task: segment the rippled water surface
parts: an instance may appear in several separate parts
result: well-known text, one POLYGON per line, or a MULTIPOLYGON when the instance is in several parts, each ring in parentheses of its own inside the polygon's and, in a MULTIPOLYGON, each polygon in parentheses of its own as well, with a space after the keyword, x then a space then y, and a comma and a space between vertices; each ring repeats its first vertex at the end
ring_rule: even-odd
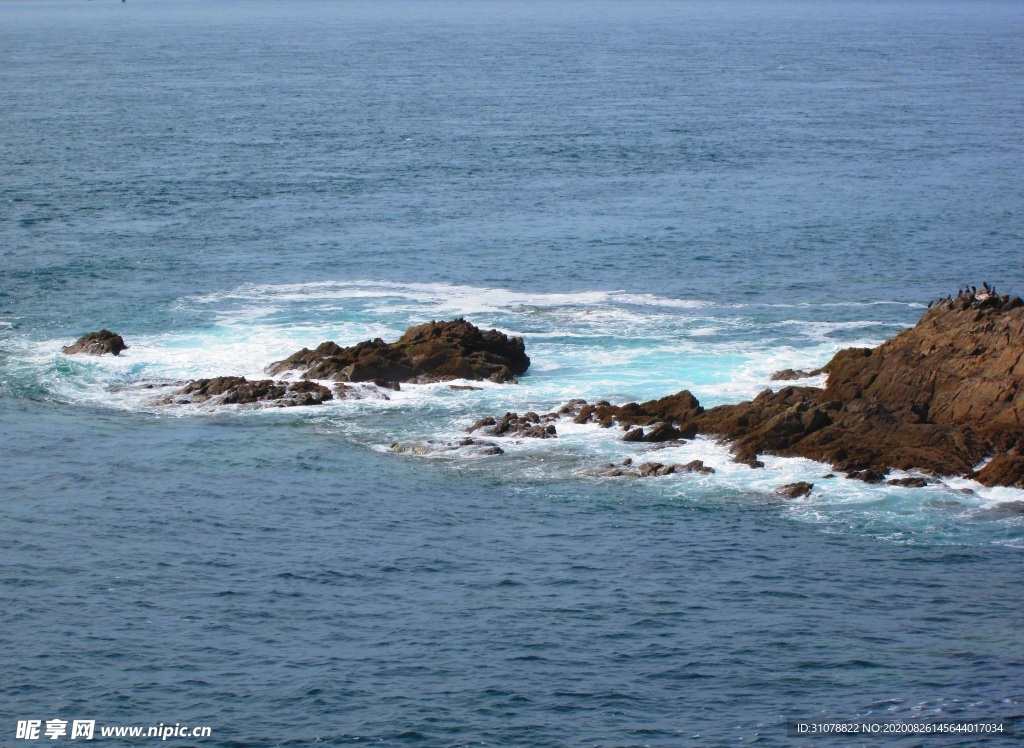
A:
MULTIPOLYGON (((625 403, 691 389, 706 406, 754 397, 778 368, 816 368, 845 346, 874 345, 916 322, 930 299, 983 280, 1023 293, 1024 13, 1015 3, 388 2, 0 2, 0 733, 12 740, 17 719, 94 718, 98 724, 207 724, 214 734, 195 745, 662 746, 830 744, 787 736, 786 719, 819 717, 917 720, 1010 719, 1024 714, 1023 492, 950 479, 917 490, 828 477, 828 465, 767 457, 762 471, 731 463, 728 447, 703 438, 663 450, 620 442, 620 432, 559 420, 557 440, 498 439, 503 455, 435 450, 485 415, 556 409, 572 397, 625 403), (146 383, 227 374, 253 375, 303 346, 397 336, 410 324, 457 317, 523 337, 533 364, 517 385, 407 385, 388 399, 336 400, 319 407, 260 411, 158 405, 146 383), (595 466, 623 460, 703 461, 717 472, 633 480, 591 477, 595 466), (60 347, 100 326, 122 333, 131 347, 120 358, 65 357, 60 347), (799 479, 816 484, 809 498, 784 502, 773 489, 799 479)), ((902 745, 1012 745, 1006 736, 904 739, 902 745)))

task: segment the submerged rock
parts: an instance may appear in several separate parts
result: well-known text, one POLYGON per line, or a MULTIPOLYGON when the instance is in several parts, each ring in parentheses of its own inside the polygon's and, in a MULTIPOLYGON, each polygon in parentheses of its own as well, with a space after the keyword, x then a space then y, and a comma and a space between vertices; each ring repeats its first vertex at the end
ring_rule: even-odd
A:
POLYGON ((425 455, 458 451, 462 451, 480 456, 491 456, 504 454, 504 450, 493 442, 468 437, 457 440, 428 440, 424 442, 396 442, 391 444, 390 450, 395 453, 402 454, 425 455))
POLYGON ((493 436, 514 436, 530 438, 557 438, 557 432, 554 423, 558 418, 558 414, 550 413, 541 416, 534 412, 528 412, 521 417, 516 413, 508 412, 500 419, 486 417, 478 421, 467 430, 470 434, 477 430, 493 436))
POLYGON ((881 483, 886 480, 886 470, 877 468, 868 468, 868 469, 852 471, 846 474, 846 478, 860 480, 867 483, 876 484, 881 483))
POLYGON ((305 381, 291 382, 276 382, 272 380, 249 381, 245 377, 227 376, 208 379, 193 380, 182 388, 154 403, 158 405, 181 404, 238 405, 259 405, 265 407, 287 407, 317 405, 332 399, 332 394, 328 388, 317 383, 305 381))
POLYGON ((887 485, 906 487, 924 487, 929 485, 929 481, 921 477, 907 477, 903 478, 886 480, 887 485))
POLYGON ((342 382, 338 382, 333 388, 334 396, 340 400, 390 400, 390 397, 385 390, 395 390, 399 383, 394 383, 394 387, 388 385, 393 383, 367 382, 354 385, 342 382))
POLYGON ((826 372, 826 368, 819 368, 811 371, 799 370, 795 370, 790 368, 774 372, 769 378, 773 381, 786 381, 814 377, 826 372))
POLYGON ((522 338, 509 337, 495 329, 483 331, 461 318, 447 322, 433 322, 409 328, 397 342, 387 343, 379 338, 344 348, 333 342, 326 342, 313 350, 305 348, 286 359, 270 365, 267 369, 268 374, 275 376, 287 371, 299 370, 303 379, 329 379, 346 382, 374 381, 426 383, 459 379, 510 382, 528 369, 530 363, 522 338))
POLYGON ((775 489, 775 493, 787 499, 795 499, 810 495, 813 488, 814 484, 807 482, 802 481, 783 485, 775 489))
POLYGON ((83 336, 70 346, 63 347, 63 353, 70 355, 78 354, 95 355, 103 355, 109 353, 116 356, 128 348, 122 337, 108 330, 104 329, 99 331, 89 333, 83 336))
POLYGON ((648 462, 635 465, 630 457, 619 464, 608 463, 598 468, 586 471, 586 475, 597 477, 649 477, 691 473, 704 474, 715 474, 714 468, 707 466, 699 459, 686 464, 666 464, 655 462, 648 462))

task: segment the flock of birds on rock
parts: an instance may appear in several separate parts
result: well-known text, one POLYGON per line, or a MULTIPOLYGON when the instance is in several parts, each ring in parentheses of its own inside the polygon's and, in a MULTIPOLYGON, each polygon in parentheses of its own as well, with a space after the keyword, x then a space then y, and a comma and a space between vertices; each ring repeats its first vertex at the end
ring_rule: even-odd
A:
MULTIPOLYGON (((958 290, 957 299, 966 294, 973 297, 977 297, 981 300, 987 299, 990 295, 995 296, 995 286, 989 286, 988 282, 983 282, 983 291, 979 296, 976 286, 966 286, 958 290)), ((949 302, 953 300, 952 295, 947 295, 946 299, 939 299, 940 302, 945 301, 949 302)), ((928 303, 928 308, 931 308, 935 302, 933 301, 928 303)))
POLYGON ((962 310, 974 307, 995 308, 1000 308, 1007 311, 1023 304, 1018 296, 1012 299, 1008 296, 999 297, 996 293, 995 286, 983 281, 983 288, 979 291, 978 287, 969 285, 959 289, 956 297, 949 295, 944 299, 940 298, 936 301, 929 302, 928 308, 932 308, 935 303, 943 303, 951 309, 958 305, 962 310))

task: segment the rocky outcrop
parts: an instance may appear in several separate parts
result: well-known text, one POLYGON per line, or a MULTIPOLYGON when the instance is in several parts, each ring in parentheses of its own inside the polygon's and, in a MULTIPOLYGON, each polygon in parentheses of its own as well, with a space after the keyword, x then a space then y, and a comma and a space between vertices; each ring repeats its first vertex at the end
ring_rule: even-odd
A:
POLYGON ((939 475, 965 475, 987 456, 998 455, 981 479, 1000 485, 1016 485, 1024 476, 1024 459, 1019 459, 1024 437, 1024 301, 987 294, 966 293, 933 305, 917 324, 874 349, 856 348, 839 351, 827 365, 829 377, 825 388, 785 387, 777 392, 765 391, 752 401, 710 409, 699 418, 698 430, 730 439, 738 459, 747 461, 762 452, 827 461, 852 477, 871 482, 882 482, 888 469, 916 469, 939 475))
MULTIPOLYGON (((849 477, 875 483, 884 482, 890 469, 916 470, 937 475, 968 475, 987 485, 1024 486, 1024 300, 987 293, 966 292, 931 305, 916 326, 873 349, 853 348, 841 351, 821 370, 829 373, 826 387, 787 386, 777 391, 765 390, 753 400, 704 410, 689 391, 654 401, 613 406, 606 402, 591 405, 574 400, 558 411, 580 423, 594 422, 605 427, 624 426, 629 441, 646 441, 655 422, 669 425, 686 437, 699 433, 729 441, 736 460, 754 467, 762 466, 759 454, 801 457, 829 463, 849 477), (988 457, 993 459, 975 474, 972 469, 988 457)), ((917 485, 918 480, 897 479, 899 485, 917 485)))
POLYGON ((554 413, 549 413, 542 416, 534 412, 528 412, 521 417, 516 413, 509 412, 499 419, 491 417, 486 417, 478 421, 467 430, 470 433, 479 430, 483 433, 495 436, 511 436, 546 439, 551 438, 557 438, 557 432, 554 423, 558 419, 558 415, 554 413))
POLYGON ((63 347, 63 353, 70 355, 78 354, 97 355, 111 354, 117 356, 128 347, 121 336, 104 329, 99 331, 89 333, 83 336, 70 346, 63 347))
POLYGON ((256 405, 262 407, 287 407, 317 405, 332 399, 332 393, 327 387, 313 382, 304 381, 292 382, 276 382, 272 380, 249 381, 245 377, 227 376, 208 379, 193 380, 184 387, 157 401, 156 405, 183 404, 231 405, 256 405))
POLYGON ((325 342, 314 350, 303 349, 284 360, 270 365, 266 372, 275 377, 287 371, 298 370, 303 379, 327 379, 343 382, 383 381, 424 383, 461 379, 507 382, 526 372, 530 363, 522 338, 507 336, 495 329, 484 331, 461 318, 447 322, 433 322, 409 328, 395 343, 387 343, 379 338, 344 348, 333 342, 325 342))

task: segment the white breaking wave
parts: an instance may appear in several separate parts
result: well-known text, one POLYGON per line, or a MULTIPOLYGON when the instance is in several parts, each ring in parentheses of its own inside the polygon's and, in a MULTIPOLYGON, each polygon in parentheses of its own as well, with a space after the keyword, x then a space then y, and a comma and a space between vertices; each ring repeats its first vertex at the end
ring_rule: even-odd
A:
MULTIPOLYGON (((691 299, 677 299, 646 294, 630 294, 624 291, 591 291, 575 293, 541 293, 519 292, 506 289, 435 283, 405 283, 369 281, 329 281, 306 283, 244 286, 230 291, 200 296, 190 301, 201 304, 219 303, 226 300, 305 302, 326 300, 359 299, 396 299, 406 304, 433 305, 440 311, 468 314, 497 312, 522 307, 600 306, 610 304, 624 304, 681 309, 694 309, 710 305, 706 301, 691 299)), ((382 307, 392 312, 392 307, 382 307)))

